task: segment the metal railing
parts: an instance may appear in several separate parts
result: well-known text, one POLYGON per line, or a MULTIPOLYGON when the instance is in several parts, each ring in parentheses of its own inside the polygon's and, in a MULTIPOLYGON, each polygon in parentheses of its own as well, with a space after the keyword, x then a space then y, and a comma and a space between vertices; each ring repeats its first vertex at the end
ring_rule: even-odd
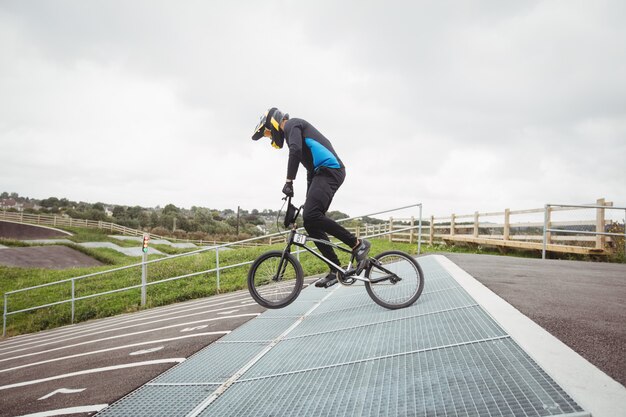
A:
MULTIPOLYGON (((210 273, 216 273, 216 286, 218 293, 220 289, 220 272, 226 270, 252 264, 254 260, 224 266, 220 266, 219 259, 219 251, 224 248, 236 246, 259 240, 264 240, 276 236, 283 235, 287 232, 278 232, 273 234, 227 243, 154 260, 145 260, 139 263, 88 274, 11 291, 4 293, 3 322, 3 337, 6 337, 6 328, 8 316, 63 304, 71 303, 71 320, 73 324, 75 317, 75 303, 78 301, 141 288, 144 294, 147 286, 151 286, 210 273), (172 259, 191 256, 208 251, 215 251, 216 268, 201 271, 168 278, 152 282, 142 279, 142 283, 122 288, 76 297, 75 287, 76 281, 139 267, 145 272, 148 265, 172 260, 172 259), (13 311, 8 311, 9 295, 26 292, 63 283, 71 283, 71 295, 70 299, 63 300, 13 311)), ((417 254, 421 252, 422 208, 422 203, 411 205, 339 220, 341 222, 403 210, 416 207, 420 208, 418 225, 399 229, 394 229, 381 233, 362 236, 371 238, 386 235, 399 233, 417 229, 418 233, 417 242, 417 254)), ((298 249, 294 252, 298 255, 305 250, 298 249)), ((146 298, 142 297, 142 307, 146 298)))
POLYGON ((553 232, 560 233, 581 234, 586 235, 605 236, 624 237, 624 255, 626 258, 626 207, 615 207, 611 205, 583 205, 561 204, 546 204, 544 213, 543 238, 542 259, 545 259, 547 248, 550 238, 548 234, 553 232), (604 210, 608 209, 619 210, 624 210, 625 215, 624 224, 624 233, 620 233, 604 232, 604 219, 599 219, 596 223, 596 231, 586 231, 562 229, 554 228, 550 227, 550 215, 552 207, 562 209, 597 209, 599 214, 601 212, 603 217, 604 210), (598 230, 602 226, 602 231, 598 230))

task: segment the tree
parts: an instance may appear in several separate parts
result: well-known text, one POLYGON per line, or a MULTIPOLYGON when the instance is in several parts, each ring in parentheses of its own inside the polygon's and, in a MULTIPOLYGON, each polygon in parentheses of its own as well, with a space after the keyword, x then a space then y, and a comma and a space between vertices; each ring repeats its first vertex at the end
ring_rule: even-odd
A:
POLYGON ((149 223, 150 227, 155 227, 159 226, 159 214, 155 211, 154 211, 150 213, 150 221, 149 223))
POLYGON ((175 215, 173 214, 162 214, 159 218, 159 226, 163 227, 169 230, 173 230, 175 215))
POLYGON ((262 219, 257 215, 252 214, 250 215, 244 216, 243 219, 246 223, 250 223, 254 225, 261 225, 265 223, 263 219, 262 219))
POLYGON ((150 225, 151 221, 150 215, 145 211, 142 211, 139 216, 138 218, 140 226, 143 227, 147 227, 150 225))
POLYGON ((41 206, 45 208, 58 208, 59 206, 59 199, 55 197, 50 197, 41 201, 41 206))
POLYGON ((181 210, 174 205, 172 204, 168 204, 163 208, 162 213, 164 215, 171 215, 169 214, 175 215, 179 213, 180 211, 181 210))
POLYGON ((86 219, 90 220, 94 220, 103 221, 107 220, 107 217, 103 209, 101 212, 101 210, 93 209, 93 208, 88 210, 85 214, 86 219))
POLYGON ((126 218, 126 210, 124 207, 120 206, 115 206, 113 209, 112 213, 114 218, 118 220, 122 220, 122 219, 126 218))
POLYGON ((181 230, 189 231, 191 223, 190 222, 187 217, 181 214, 179 214, 176 218, 176 229, 179 230, 183 229, 181 230))
POLYGON ((342 212, 338 211, 331 211, 326 215, 330 218, 336 221, 337 220, 348 218, 350 217, 346 214, 342 212))
POLYGON ((129 217, 133 219, 139 219, 144 209, 139 206, 133 206, 135 207, 128 208, 127 211, 129 217))

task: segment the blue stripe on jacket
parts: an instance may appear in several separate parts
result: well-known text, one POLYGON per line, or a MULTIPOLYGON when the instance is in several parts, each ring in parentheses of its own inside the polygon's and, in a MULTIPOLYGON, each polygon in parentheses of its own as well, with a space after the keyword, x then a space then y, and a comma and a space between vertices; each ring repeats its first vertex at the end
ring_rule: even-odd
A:
POLYGON ((311 138, 305 138, 305 142, 311 151, 314 167, 316 170, 321 167, 339 168, 341 167, 339 162, 333 153, 321 144, 313 139, 311 138))

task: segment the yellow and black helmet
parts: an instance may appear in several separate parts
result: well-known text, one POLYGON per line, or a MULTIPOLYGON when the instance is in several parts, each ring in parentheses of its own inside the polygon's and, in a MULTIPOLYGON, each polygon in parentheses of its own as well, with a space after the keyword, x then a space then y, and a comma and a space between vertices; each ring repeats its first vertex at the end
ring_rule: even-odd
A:
POLYGON ((278 149, 282 148, 284 143, 284 133, 280 128, 280 124, 283 119, 289 119, 289 115, 280 111, 274 107, 268 110, 261 116, 258 124, 252 136, 252 140, 257 140, 264 136, 265 128, 271 132, 272 146, 278 149))

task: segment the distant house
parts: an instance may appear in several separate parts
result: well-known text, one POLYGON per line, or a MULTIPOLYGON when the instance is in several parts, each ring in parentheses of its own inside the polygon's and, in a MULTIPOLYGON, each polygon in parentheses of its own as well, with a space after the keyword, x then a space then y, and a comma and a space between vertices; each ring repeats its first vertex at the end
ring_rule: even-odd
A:
POLYGON ((110 207, 105 207, 105 210, 104 210, 107 217, 113 217, 113 212, 110 207))
POLYGON ((36 203, 35 203, 27 202, 29 203, 24 203, 23 208, 26 209, 31 209, 37 211, 41 209, 42 207, 36 203))
POLYGON ((23 205, 22 203, 18 203, 15 199, 9 198, 4 199, 0 200, 0 209, 6 210, 11 209, 15 209, 18 211, 22 211, 23 209, 23 205))

